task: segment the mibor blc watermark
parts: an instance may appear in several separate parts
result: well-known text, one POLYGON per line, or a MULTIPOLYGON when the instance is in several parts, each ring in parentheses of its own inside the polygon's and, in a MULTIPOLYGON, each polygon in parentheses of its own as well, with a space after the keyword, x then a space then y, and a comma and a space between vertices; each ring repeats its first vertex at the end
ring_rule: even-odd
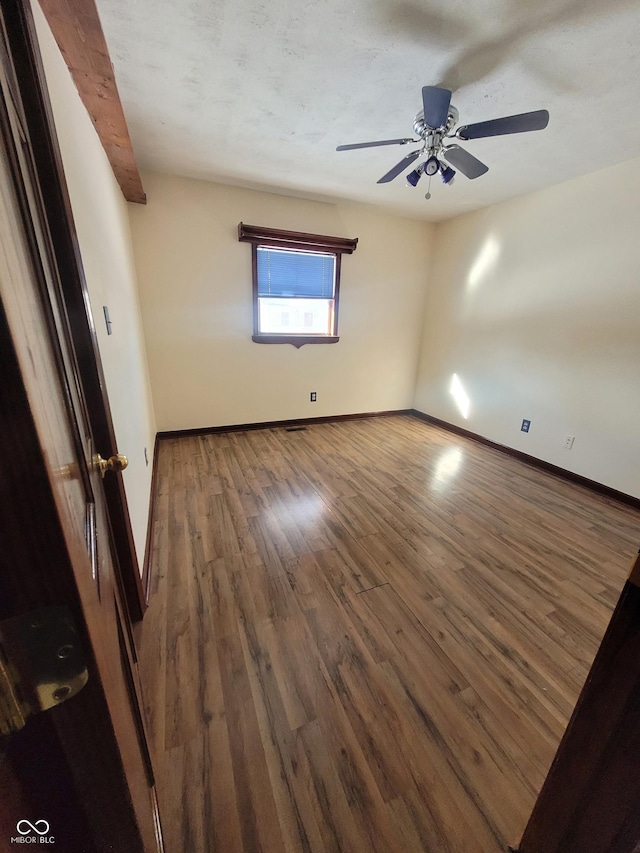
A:
POLYGON ((56 839, 50 834, 50 825, 47 820, 41 819, 37 820, 33 823, 25 819, 23 819, 17 822, 16 829, 18 834, 10 839, 12 844, 54 844, 56 839))

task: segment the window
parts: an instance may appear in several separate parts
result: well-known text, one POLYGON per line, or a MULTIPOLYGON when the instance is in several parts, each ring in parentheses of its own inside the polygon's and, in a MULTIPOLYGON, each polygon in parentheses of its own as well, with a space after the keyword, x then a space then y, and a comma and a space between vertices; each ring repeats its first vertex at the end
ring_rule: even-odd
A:
POLYGON ((357 240, 270 229, 239 223, 239 241, 252 243, 254 326, 252 339, 259 343, 290 343, 297 347, 307 343, 333 343, 338 341, 338 315, 341 260, 342 254, 351 254, 356 248, 357 240))
POLYGON ((258 334, 297 334, 330 336, 335 335, 336 254, 309 252, 256 245, 257 276, 258 334))

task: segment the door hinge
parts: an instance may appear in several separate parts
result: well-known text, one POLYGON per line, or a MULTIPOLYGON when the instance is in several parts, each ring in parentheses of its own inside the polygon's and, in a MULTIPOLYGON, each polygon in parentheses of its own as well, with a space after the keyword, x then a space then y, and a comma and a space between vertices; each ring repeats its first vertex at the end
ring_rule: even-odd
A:
POLYGON ((88 680, 87 666, 79 635, 69 608, 62 606, 53 606, 36 610, 0 622, 0 735, 10 734, 23 728, 28 718, 37 713, 55 707, 78 693, 88 680))

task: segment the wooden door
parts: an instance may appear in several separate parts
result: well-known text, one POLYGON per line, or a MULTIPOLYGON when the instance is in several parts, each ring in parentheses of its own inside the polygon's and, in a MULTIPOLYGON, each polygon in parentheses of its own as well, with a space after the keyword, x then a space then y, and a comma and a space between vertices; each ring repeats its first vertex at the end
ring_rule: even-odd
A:
POLYGON ((624 587, 520 843, 519 853, 637 853, 640 849, 640 689, 640 553, 634 560, 629 578, 624 587))
POLYGON ((0 168, 0 457, 0 685, 18 709, 13 716, 0 706, 0 850, 16 849, 11 839, 31 834, 41 843, 42 830, 65 853, 116 850, 129 852, 162 850, 152 770, 145 737, 129 613, 106 504, 89 411, 54 245, 45 210, 13 57, 6 36, 5 3, 2 8, 0 127, 2 137, 0 168), (57 620, 73 640, 44 649, 35 666, 76 653, 84 655, 81 677, 48 693, 53 706, 37 713, 39 697, 48 691, 46 672, 36 692, 22 666, 27 633, 57 620))

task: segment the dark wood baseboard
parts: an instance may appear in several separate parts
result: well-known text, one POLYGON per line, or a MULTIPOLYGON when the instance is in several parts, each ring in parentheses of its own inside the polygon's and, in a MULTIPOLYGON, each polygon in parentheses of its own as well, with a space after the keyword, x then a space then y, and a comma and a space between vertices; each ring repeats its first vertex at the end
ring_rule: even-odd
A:
POLYGON ((416 418, 487 446, 518 459, 523 462, 590 490, 640 510, 640 499, 617 490, 518 450, 493 441, 473 432, 414 409, 409 412, 416 418))
POLYGON ((152 468, 152 475, 150 489, 150 495, 147 530, 144 558, 142 579, 142 583, 145 605, 148 606, 150 595, 151 571, 151 563, 153 547, 153 526, 155 514, 155 509, 157 493, 157 483, 159 435, 156 434, 153 451, 152 468))
POLYGON ((376 412, 348 414, 296 419, 218 426, 169 431, 162 431, 157 434, 158 440, 201 435, 274 428, 309 425, 333 422, 399 415, 413 414, 415 410, 403 409, 401 410, 389 410, 376 412))

